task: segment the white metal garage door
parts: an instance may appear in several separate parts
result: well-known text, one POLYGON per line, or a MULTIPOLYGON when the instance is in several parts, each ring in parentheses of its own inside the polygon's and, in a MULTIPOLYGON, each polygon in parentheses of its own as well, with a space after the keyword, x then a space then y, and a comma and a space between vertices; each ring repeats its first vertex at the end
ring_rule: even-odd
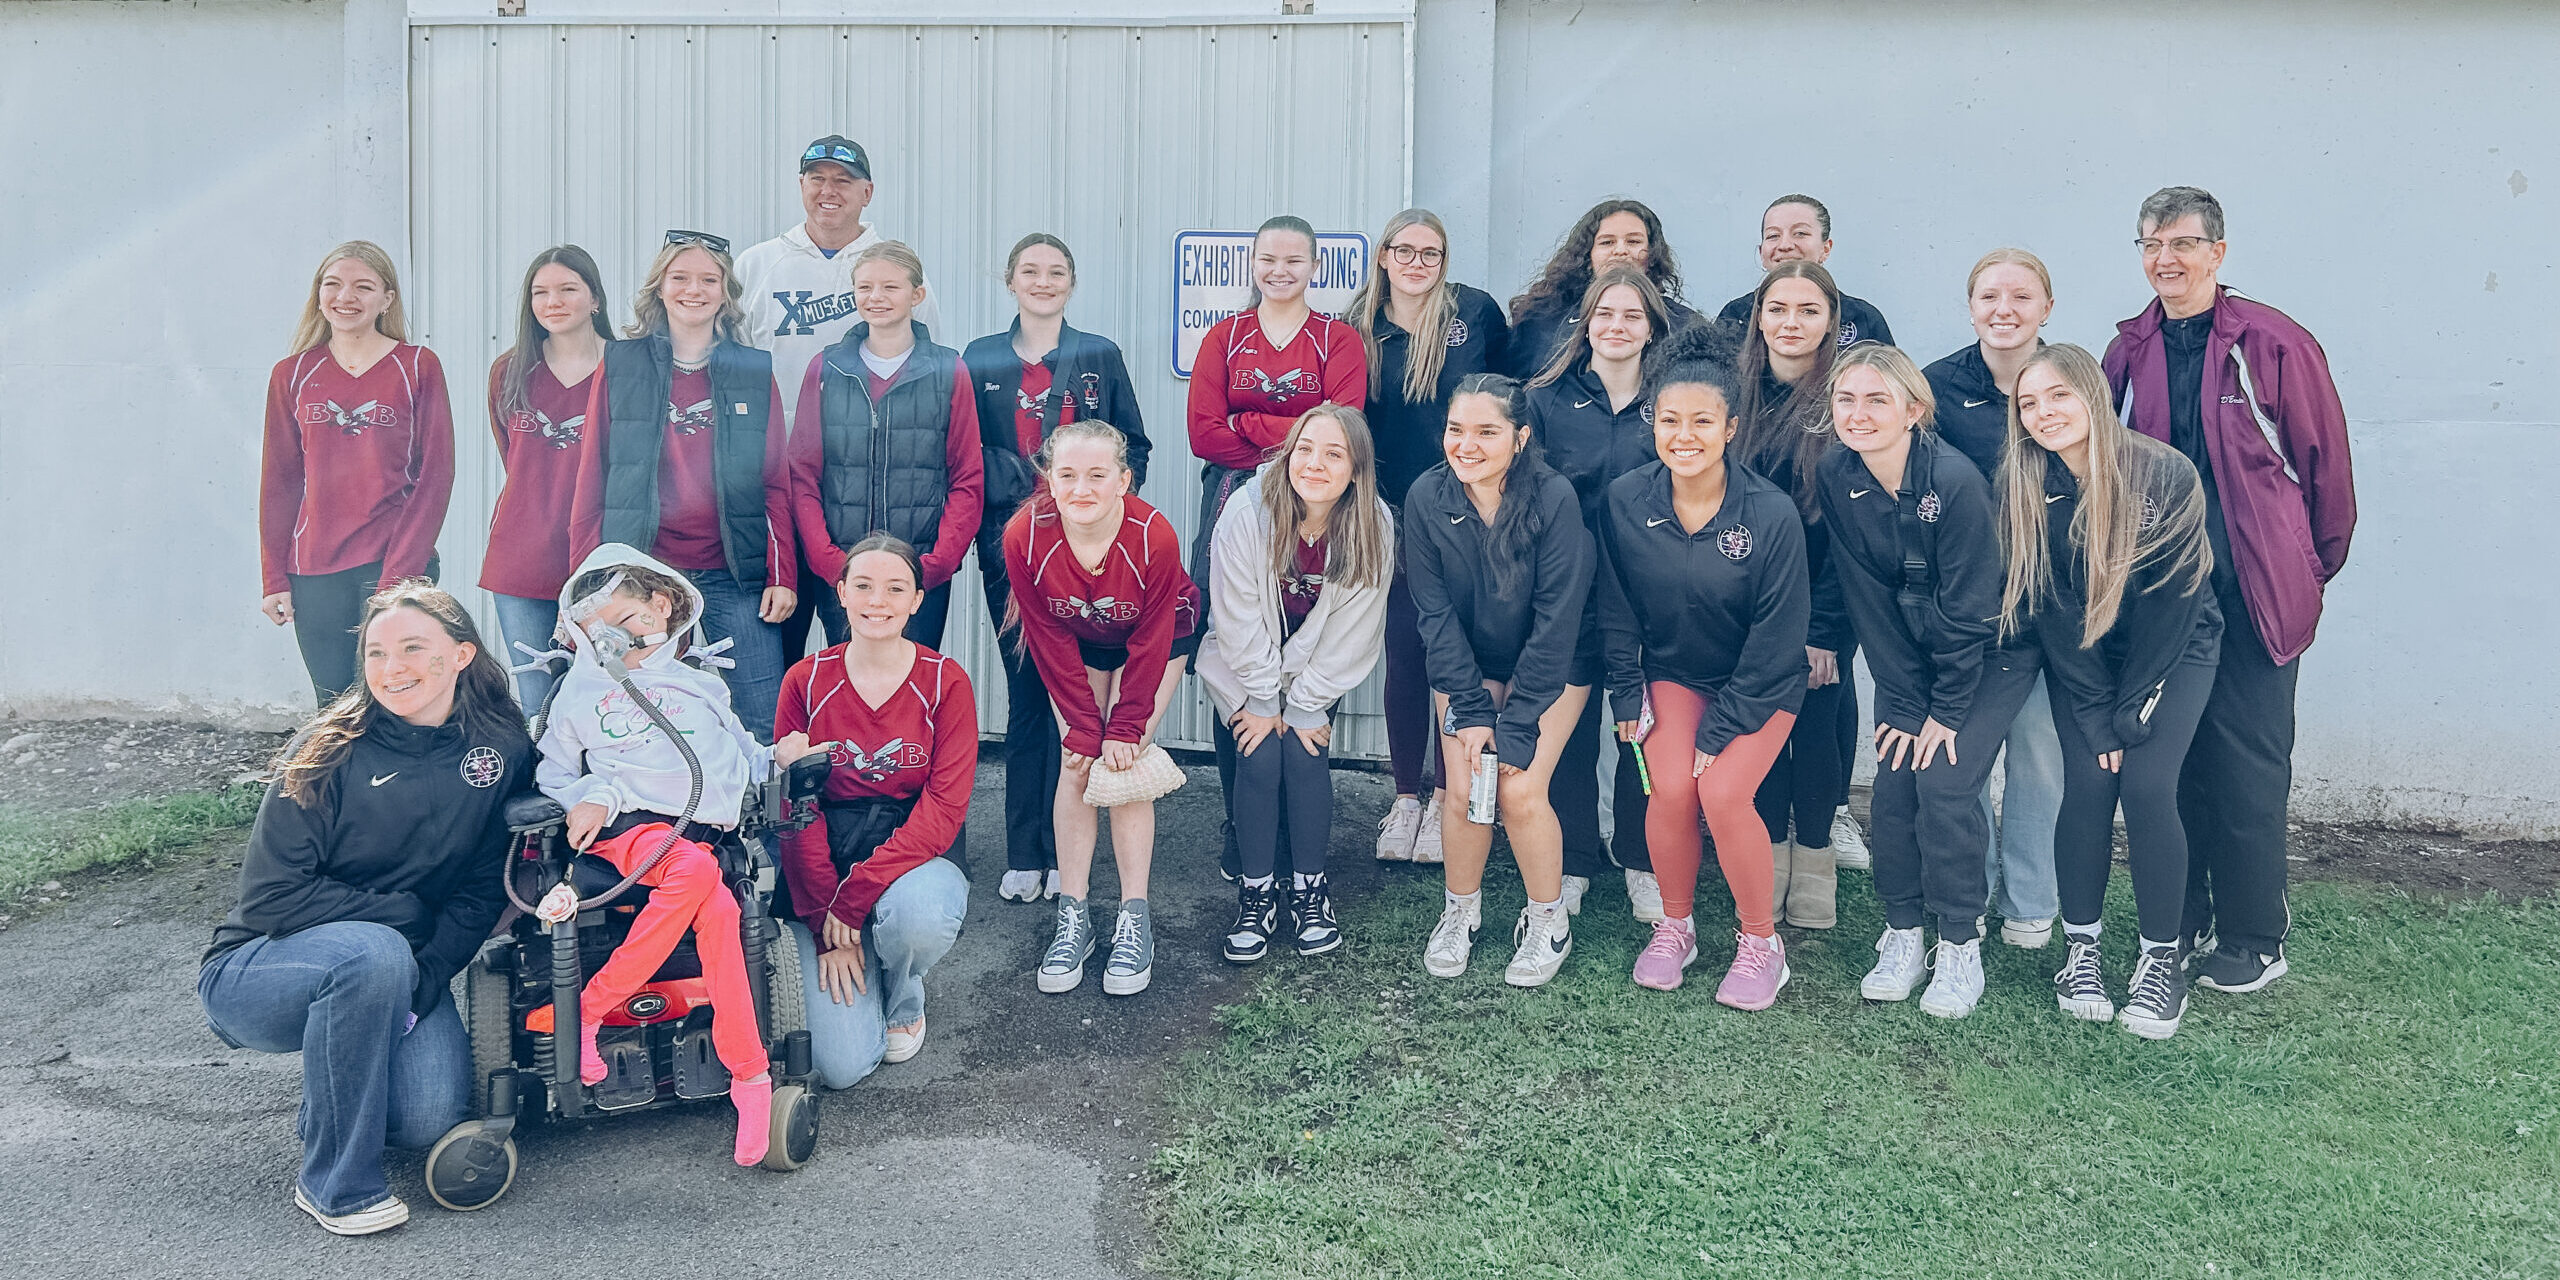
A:
MULTIPOLYGON (((999 282, 1005 251, 1026 231, 1054 231, 1076 249, 1081 279, 1070 321, 1118 340, 1129 355, 1159 459, 1145 491, 1191 536, 1198 484, 1182 425, 1183 388, 1162 358, 1172 340, 1171 240, 1184 228, 1250 228, 1272 213, 1293 212, 1325 228, 1371 232, 1408 201, 1411 1, 1282 18, 1279 1, 1188 0, 1186 17, 1051 16, 1030 5, 972 4, 913 23, 874 16, 857 0, 799 17, 764 6, 532 0, 530 17, 496 18, 494 0, 413 0, 410 38, 411 316, 448 367, 456 399, 460 473, 443 548, 449 582, 476 582, 481 540, 501 479, 480 403, 488 363, 512 340, 514 293, 530 255, 559 241, 585 245, 603 266, 618 322, 666 227, 711 229, 745 247, 799 221, 794 159, 809 138, 842 131, 871 151, 879 190, 868 219, 916 247, 928 265, 951 346, 999 328, 1012 314, 999 282)), ((1004 694, 973 569, 958 585, 948 644, 978 679, 984 724, 1001 731, 1004 694)), ((1385 751, 1374 681, 1352 700, 1337 751, 1372 758, 1385 751)), ((1202 699, 1178 706, 1164 736, 1177 745, 1206 745, 1209 719, 1202 699)))

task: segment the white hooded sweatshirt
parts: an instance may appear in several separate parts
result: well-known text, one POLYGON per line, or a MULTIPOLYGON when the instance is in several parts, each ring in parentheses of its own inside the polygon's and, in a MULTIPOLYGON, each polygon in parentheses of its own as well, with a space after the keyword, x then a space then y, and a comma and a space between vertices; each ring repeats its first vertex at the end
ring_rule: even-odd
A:
MULTIPOLYGON (((746 315, 745 342, 771 352, 775 377, 782 392, 787 417, 795 414, 807 369, 822 350, 838 341, 859 317, 855 309, 851 273, 854 258, 863 250, 884 240, 876 224, 867 224, 861 236, 831 257, 822 253, 808 236, 805 224, 797 224, 781 235, 747 248, 736 261, 746 315)), ((956 350, 965 345, 940 332, 938 312, 929 282, 924 300, 915 308, 913 319, 927 328, 937 342, 956 350)))
MULTIPOLYGON (((671 822, 683 813, 693 777, 681 753, 629 695, 593 649, 583 628, 571 622, 571 586, 561 592, 561 629, 571 637, 574 657, 555 694, 541 738, 535 781, 540 790, 567 808, 590 802, 605 806, 610 820, 635 811, 663 815, 671 822)), ((769 775, 773 753, 746 730, 732 709, 727 687, 718 673, 681 662, 679 650, 702 648, 701 596, 681 574, 625 544, 607 543, 594 550, 570 577, 571 585, 591 569, 620 565, 648 568, 684 582, 693 621, 628 672, 633 684, 683 733, 703 771, 703 787, 692 820, 711 826, 734 826, 739 821, 748 787, 769 775)))

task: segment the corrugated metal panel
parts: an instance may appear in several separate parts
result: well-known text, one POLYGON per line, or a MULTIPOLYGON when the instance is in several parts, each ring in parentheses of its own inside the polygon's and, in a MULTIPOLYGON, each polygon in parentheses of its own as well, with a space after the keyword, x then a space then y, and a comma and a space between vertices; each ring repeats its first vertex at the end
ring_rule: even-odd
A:
MULTIPOLYGON (((1129 355, 1158 459, 1145 491, 1191 538, 1199 482, 1183 432, 1184 384, 1170 376, 1172 235, 1185 227, 1252 227, 1274 212, 1295 212, 1322 227, 1373 231, 1407 200, 1407 23, 1278 24, 1186 27, 775 25, 430 25, 411 31, 411 317, 449 368, 459 409, 460 474, 442 548, 449 582, 476 582, 486 523, 502 478, 479 405, 486 366, 511 341, 521 268, 541 248, 567 240, 587 247, 603 267, 619 321, 666 227, 710 229, 746 246, 800 220, 792 159, 809 138, 838 130, 865 142, 880 172, 869 220, 916 247, 928 265, 949 339, 995 331, 1013 314, 1000 280, 1004 253, 1026 231, 1054 231, 1075 248, 1081 275, 1071 321, 1118 340, 1129 355)), ((947 645, 978 679, 984 723, 1000 730, 1005 699, 974 566, 958 583, 947 645)), ((1336 751, 1375 759, 1385 747, 1375 679, 1347 704, 1336 751)), ((1194 683, 1162 735, 1174 745, 1206 745, 1211 716, 1194 683)))

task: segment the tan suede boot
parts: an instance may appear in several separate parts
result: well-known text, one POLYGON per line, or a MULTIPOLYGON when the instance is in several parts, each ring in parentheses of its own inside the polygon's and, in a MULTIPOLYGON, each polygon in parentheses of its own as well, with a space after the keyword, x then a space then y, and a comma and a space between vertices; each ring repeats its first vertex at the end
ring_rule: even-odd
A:
POLYGON ((1796 927, 1811 929, 1830 929, 1836 924, 1836 874, 1835 853, 1831 847, 1809 848, 1798 846, 1793 850, 1791 882, 1786 898, 1785 922, 1796 927))
POLYGON ((1792 840, 1773 841, 1773 875, 1772 923, 1786 923, 1786 910, 1791 888, 1791 876, 1796 850, 1792 840))

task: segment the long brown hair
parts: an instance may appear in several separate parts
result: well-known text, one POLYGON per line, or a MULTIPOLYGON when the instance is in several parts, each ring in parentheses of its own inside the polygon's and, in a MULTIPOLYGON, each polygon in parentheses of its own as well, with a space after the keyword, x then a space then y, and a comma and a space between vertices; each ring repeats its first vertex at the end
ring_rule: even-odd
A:
POLYGON ((1367 589, 1384 583, 1390 569, 1391 545, 1388 520, 1378 500, 1373 437, 1362 412, 1348 406, 1326 401, 1302 414, 1286 434, 1262 476, 1261 503, 1271 536, 1273 582, 1285 580, 1294 570, 1297 532, 1306 516, 1306 504, 1289 480, 1290 460, 1305 431, 1318 418, 1332 419, 1342 432, 1353 463, 1353 478, 1328 515, 1325 584, 1367 589))
POLYGON ((1630 267, 1614 267, 1594 278, 1582 296, 1578 320, 1547 365, 1530 380, 1531 387, 1551 385, 1591 357, 1590 316, 1607 289, 1623 286, 1636 290, 1648 320, 1649 333, 1639 358, 1671 333, 1670 313, 1665 298, 1649 277, 1630 267))
MULTIPOLYGON (((2089 420, 2087 462, 2069 538, 2086 563, 2081 647, 2092 647, 2114 627, 2129 583, 2138 567, 2165 563, 2158 583, 2188 594, 2205 586, 2213 566, 2201 485, 2185 458, 2170 446, 2128 430, 2117 415, 2100 361, 2076 344, 2051 344, 2034 355, 2020 375, 2044 365, 2053 369, 2085 405, 2089 420)), ((1999 479, 2000 526, 2007 564, 2001 623, 2003 637, 2019 633, 2052 580, 2044 487, 2050 453, 2027 434, 2013 394, 1999 479)))
POLYGON ((321 285, 330 268, 340 260, 353 259, 363 263, 379 277, 389 295, 389 303, 375 321, 375 330, 397 342, 407 342, 404 312, 396 268, 387 252, 372 241, 352 240, 330 249, 315 269, 305 303, 295 326, 290 352, 298 355, 327 343, 332 329, 320 310, 319 293, 321 285))
POLYGON ((499 413, 502 418, 529 408, 529 387, 533 365, 542 358, 542 347, 549 334, 533 310, 531 293, 536 275, 543 267, 556 264, 568 268, 579 276, 597 305, 589 321, 598 336, 609 341, 614 337, 606 313, 608 301, 598 268, 591 255, 580 246, 567 244, 545 249, 527 266, 519 294, 519 320, 516 341, 505 359, 507 363, 500 387, 499 413))
MULTIPOLYGON (((482 639, 473 620, 453 596, 421 577, 393 583, 368 598, 356 634, 358 645, 376 619, 393 609, 410 608, 435 621, 453 642, 473 645, 474 657, 457 676, 454 713, 470 742, 500 746, 507 754, 518 754, 530 744, 524 718, 503 665, 482 639)), ((307 809, 318 803, 320 785, 368 728, 376 706, 367 681, 360 677, 313 718, 285 747, 277 760, 282 794, 307 809)))
POLYGON ((1831 416, 1826 391, 1839 351, 1841 291, 1823 266, 1801 259, 1782 262, 1769 271, 1752 295, 1739 370, 1742 400, 1734 408, 1741 425, 1733 446, 1743 464, 1764 477, 1779 477, 1792 467, 1799 509, 1809 515, 1813 512, 1813 469, 1831 440, 1831 416), (1788 279, 1805 279, 1822 292, 1829 312, 1825 333, 1815 353, 1813 366, 1782 401, 1763 395, 1771 363, 1768 344, 1760 325, 1760 314, 1775 283, 1788 279))
POLYGON ((1457 287, 1450 274, 1449 237, 1443 221, 1430 210, 1412 207, 1391 217, 1379 238, 1368 276, 1350 302, 1345 318, 1361 333, 1367 356, 1372 400, 1396 392, 1410 405, 1434 401, 1448 349, 1446 334, 1457 307, 1457 287), (1387 312, 1394 292, 1388 277, 1388 246, 1401 231, 1421 225, 1438 235, 1442 243, 1442 278, 1425 297, 1407 345, 1407 357, 1402 386, 1392 391, 1380 385, 1383 374, 1378 329, 1381 316, 1387 312))

